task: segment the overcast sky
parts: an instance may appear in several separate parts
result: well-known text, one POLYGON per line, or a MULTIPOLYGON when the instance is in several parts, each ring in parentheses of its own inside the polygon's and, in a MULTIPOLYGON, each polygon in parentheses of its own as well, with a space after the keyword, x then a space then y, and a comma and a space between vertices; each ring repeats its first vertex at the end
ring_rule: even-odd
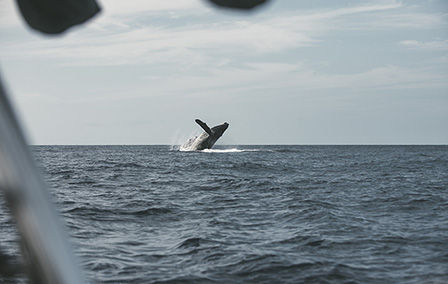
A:
POLYGON ((271 0, 270 4, 251 13, 234 12, 215 8, 200 0, 107 0, 99 2, 103 11, 87 24, 71 29, 61 37, 45 36, 31 30, 25 25, 12 0, 0 0, 0 71, 32 144, 177 144, 185 141, 192 132, 202 132, 193 119, 200 118, 211 126, 227 121, 231 125, 218 143, 227 144, 448 144, 448 0, 363 1, 327 0, 271 0))

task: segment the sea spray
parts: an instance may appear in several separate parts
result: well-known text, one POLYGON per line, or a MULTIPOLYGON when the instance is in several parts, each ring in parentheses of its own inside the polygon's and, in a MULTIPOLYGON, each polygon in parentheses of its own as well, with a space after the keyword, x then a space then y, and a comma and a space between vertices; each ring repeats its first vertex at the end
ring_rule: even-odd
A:
POLYGON ((192 151, 191 145, 193 147, 192 142, 195 140, 192 140, 200 134, 198 130, 189 131, 191 132, 188 135, 185 131, 177 130, 175 134, 173 136, 171 141, 170 150, 173 151, 192 151))
POLYGON ((242 152, 245 150, 241 150, 236 148, 233 148, 229 149, 206 149, 202 150, 202 152, 209 153, 237 153, 242 152))
POLYGON ((194 136, 190 138, 181 146, 179 150, 182 151, 197 151, 199 145, 202 141, 208 137, 208 134, 204 132, 202 134, 194 136))

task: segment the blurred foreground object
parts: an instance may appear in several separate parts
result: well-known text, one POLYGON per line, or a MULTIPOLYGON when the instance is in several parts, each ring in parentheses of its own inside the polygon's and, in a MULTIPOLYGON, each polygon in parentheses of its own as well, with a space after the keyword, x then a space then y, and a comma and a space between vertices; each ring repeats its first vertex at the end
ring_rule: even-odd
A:
MULTIPOLYGON (((7 96, 6 91, 0 79, 0 189, 4 194, 19 229, 25 271, 28 275, 30 283, 86 283, 68 241, 68 235, 61 224, 50 198, 47 188, 30 152, 29 147, 7 96)), ((99 8, 94 0, 16 0, 23 16, 30 27, 46 34, 58 34, 77 24, 83 23, 99 12, 99 8)), ((9 270, 3 274, 8 274, 9 270)))
POLYGON ((3 192, 13 214, 21 235, 21 241, 25 270, 28 274, 31 283, 84 283, 83 277, 68 242, 68 237, 58 218, 45 184, 30 152, 26 141, 6 95, 4 88, 0 80, 0 188, 3 192))
POLYGON ((100 11, 100 9, 96 2, 92 0, 17 0, 18 5, 23 16, 30 27, 47 34, 58 34, 75 25, 83 23, 92 17, 100 11))
POLYGON ((209 0, 209 2, 210 2, 221 7, 230 8, 242 9, 246 10, 251 9, 259 5, 264 4, 269 1, 267 0, 209 0))

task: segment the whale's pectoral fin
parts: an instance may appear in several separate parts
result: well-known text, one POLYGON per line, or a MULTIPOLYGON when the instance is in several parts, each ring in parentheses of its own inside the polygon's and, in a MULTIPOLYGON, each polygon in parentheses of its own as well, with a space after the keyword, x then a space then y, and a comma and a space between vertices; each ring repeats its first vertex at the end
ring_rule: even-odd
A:
POLYGON ((194 120, 204 129, 204 131, 210 135, 212 135, 212 132, 211 129, 207 126, 208 125, 199 119, 194 120))

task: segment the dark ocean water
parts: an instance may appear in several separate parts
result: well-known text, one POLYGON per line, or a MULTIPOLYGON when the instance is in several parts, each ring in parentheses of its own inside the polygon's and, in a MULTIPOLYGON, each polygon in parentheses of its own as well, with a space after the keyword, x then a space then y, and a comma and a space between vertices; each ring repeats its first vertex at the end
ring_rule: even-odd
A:
MULTIPOLYGON (((36 146, 32 149, 51 189, 51 195, 66 224, 74 246, 89 283, 448 283, 448 146, 252 146, 222 147, 215 151, 201 152, 183 152, 174 150, 169 146, 36 146)), ((17 254, 15 231, 2 203, 0 214, 0 246, 6 254, 17 254)), ((14 278, 11 283, 24 281, 14 278)))

